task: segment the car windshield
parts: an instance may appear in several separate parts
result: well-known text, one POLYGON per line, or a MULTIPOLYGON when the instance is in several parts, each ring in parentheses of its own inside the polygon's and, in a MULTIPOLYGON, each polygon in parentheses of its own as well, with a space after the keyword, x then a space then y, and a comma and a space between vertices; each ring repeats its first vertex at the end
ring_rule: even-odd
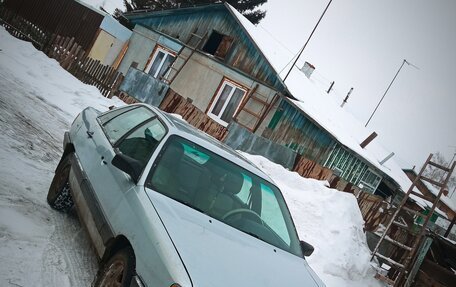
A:
POLYGON ((298 256, 302 255, 298 238, 289 212, 280 191, 273 184, 220 156, 192 142, 177 136, 171 136, 165 145, 155 163, 146 183, 147 187, 201 212, 219 220, 235 228, 252 236, 298 256))

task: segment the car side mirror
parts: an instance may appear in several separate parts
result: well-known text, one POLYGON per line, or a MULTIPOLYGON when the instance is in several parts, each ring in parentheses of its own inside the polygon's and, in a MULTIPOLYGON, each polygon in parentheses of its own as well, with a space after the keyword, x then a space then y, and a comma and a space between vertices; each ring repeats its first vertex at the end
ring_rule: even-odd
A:
POLYGON ((129 175, 135 183, 137 183, 141 174, 143 168, 141 164, 138 160, 132 158, 121 153, 116 153, 116 154, 112 160, 113 165, 129 175))
POLYGON ((314 247, 310 244, 304 241, 300 241, 300 244, 303 255, 306 257, 310 256, 314 251, 314 247))

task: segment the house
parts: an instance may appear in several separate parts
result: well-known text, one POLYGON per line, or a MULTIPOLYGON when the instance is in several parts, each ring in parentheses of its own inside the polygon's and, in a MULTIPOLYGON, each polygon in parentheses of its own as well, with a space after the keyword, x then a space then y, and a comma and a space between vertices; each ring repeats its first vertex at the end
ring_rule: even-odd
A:
POLYGON ((159 11, 139 11, 123 15, 134 27, 127 49, 120 58, 119 71, 126 75, 120 88, 125 99, 150 103, 170 112, 178 112, 192 124, 238 149, 256 152, 291 169, 303 162, 321 170, 315 177, 321 179, 337 179, 345 182, 350 189, 360 189, 386 198, 398 194, 398 190, 407 190, 411 183, 391 156, 374 138, 376 134, 367 129, 314 85, 311 74, 313 66, 304 67, 306 74, 295 66, 284 83, 282 73, 292 56, 260 26, 255 26, 228 4, 221 3, 209 5, 159 11))
POLYGON ((125 14, 126 18, 135 26, 128 47, 119 66, 119 71, 125 74, 125 79, 120 89, 139 100, 153 104, 159 105, 167 94, 179 95, 203 112, 216 124, 224 128, 236 117, 238 123, 252 131, 261 132, 267 111, 275 97, 288 95, 286 88, 278 74, 236 17, 232 8, 226 4, 215 4, 206 6, 184 8, 152 12, 141 12, 125 14), (247 98, 253 99, 242 110, 238 109, 242 101, 247 98))

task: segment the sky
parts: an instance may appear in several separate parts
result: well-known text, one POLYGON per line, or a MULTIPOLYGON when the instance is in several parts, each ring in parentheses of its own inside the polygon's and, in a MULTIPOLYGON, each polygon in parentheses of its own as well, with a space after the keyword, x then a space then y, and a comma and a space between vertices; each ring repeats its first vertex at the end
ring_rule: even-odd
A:
MULTIPOLYGON (((335 81, 334 90, 330 95, 341 102, 352 86, 354 89, 345 107, 361 121, 365 124, 401 65, 404 58, 420 69, 405 64, 368 126, 378 133, 378 139, 387 150, 395 152, 395 159, 403 168, 410 168, 415 165, 419 169, 430 153, 441 152, 449 162, 456 151, 456 100, 454 84, 456 77, 456 18, 453 14, 456 10, 456 1, 448 0, 429 1, 421 0, 383 0, 379 1, 363 0, 334 0, 301 57, 298 66, 307 61, 316 67, 313 77, 329 87, 330 82, 335 81)), ((260 24, 279 42, 289 50, 291 58, 302 47, 329 1, 293 0, 270 0, 261 8, 267 10, 267 14, 260 24)))

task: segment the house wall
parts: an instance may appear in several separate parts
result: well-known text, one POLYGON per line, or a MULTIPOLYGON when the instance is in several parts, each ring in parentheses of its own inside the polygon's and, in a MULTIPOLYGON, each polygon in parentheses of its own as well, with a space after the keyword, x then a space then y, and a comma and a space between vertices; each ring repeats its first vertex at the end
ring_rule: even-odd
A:
POLYGON ((137 69, 144 70, 146 64, 148 59, 152 52, 160 36, 156 33, 149 30, 141 26, 137 25, 134 29, 131 37, 129 43, 128 49, 123 58, 119 66, 118 71, 125 75, 132 64, 134 62, 138 63, 137 69))
MULTIPOLYGON (((206 113, 210 105, 218 90, 220 85, 225 78, 235 82, 247 89, 246 96, 258 83, 258 87, 253 95, 265 101, 270 102, 276 93, 275 89, 259 82, 247 74, 228 66, 223 62, 211 55, 196 51, 191 57, 171 84, 170 88, 182 96, 191 100, 194 106, 206 113)), ((119 66, 119 71, 126 75, 133 62, 137 63, 137 70, 144 70, 157 44, 179 53, 182 46, 179 42, 157 32, 138 25, 136 25, 129 43, 128 49, 119 66)), ((238 122, 248 127, 252 127, 259 120, 250 114, 242 111, 237 118, 238 122)), ((260 114, 261 110, 266 108, 263 104, 259 104, 254 101, 250 101, 246 104, 246 108, 256 113, 260 114)), ((191 48, 186 48, 182 50, 182 57, 188 57, 191 53, 191 48)), ((144 100, 143 92, 141 92, 140 100, 144 100)), ((176 64, 178 68, 182 63, 176 64)), ((133 82, 128 76, 128 81, 133 82)), ((136 93, 140 90, 135 89, 136 93)))
MULTIPOLYGON (((98 33, 98 35, 90 51, 88 56, 96 60, 100 60, 101 63, 105 65, 111 65, 113 60, 111 60, 108 64, 105 60, 105 59, 110 52, 111 47, 113 47, 116 42, 117 42, 115 38, 111 35, 105 31, 100 29, 98 33)), ((120 51, 122 45, 120 42, 120 49, 119 47, 117 53, 120 51)), ((117 48, 118 44, 117 44, 115 48, 117 48)))
POLYGON ((157 44, 166 47, 171 50, 177 53, 181 49, 182 45, 178 42, 172 40, 165 36, 153 31, 146 28, 140 25, 136 25, 133 30, 132 34, 129 41, 128 48, 119 66, 118 71, 125 75, 130 67, 134 61, 138 64, 136 68, 142 71, 145 69, 147 63, 157 44))
MULTIPOLYGON (((258 84, 258 87, 254 95, 266 101, 270 102, 276 91, 271 88, 259 83, 250 77, 230 68, 208 55, 200 53, 194 53, 192 57, 184 67, 172 83, 171 88, 181 95, 190 98, 193 102, 193 104, 203 111, 207 111, 215 96, 222 81, 226 78, 239 84, 248 90, 245 96, 258 84)), ((257 118, 245 112, 240 112, 237 118, 238 122, 251 128, 257 120, 257 118)), ((246 108, 259 114, 264 105, 256 103, 252 100, 246 104, 246 108)))
POLYGON ((277 89, 282 91, 284 87, 276 72, 250 38, 241 25, 239 25, 235 19, 223 4, 192 8, 184 8, 158 12, 151 14, 135 14, 127 16, 133 24, 139 24, 170 36, 183 42, 195 45, 197 41, 197 37, 191 37, 192 32, 200 36, 209 35, 214 30, 225 35, 233 37, 234 41, 228 53, 225 58, 219 60, 227 65, 239 70, 264 83, 277 89))
POLYGON ((122 25, 110 15, 105 15, 103 20, 98 31, 97 36, 90 50, 89 55, 92 59, 100 60, 102 64, 107 65, 112 65, 121 51, 124 45, 129 39, 132 33, 131 31, 122 25))
POLYGON ((264 129, 263 136, 292 149, 298 153, 320 164, 324 163, 333 146, 336 144, 336 141, 324 130, 319 127, 311 120, 306 117, 300 110, 283 98, 282 98, 277 108, 271 111, 272 116, 270 122, 264 121, 268 124, 264 129))

